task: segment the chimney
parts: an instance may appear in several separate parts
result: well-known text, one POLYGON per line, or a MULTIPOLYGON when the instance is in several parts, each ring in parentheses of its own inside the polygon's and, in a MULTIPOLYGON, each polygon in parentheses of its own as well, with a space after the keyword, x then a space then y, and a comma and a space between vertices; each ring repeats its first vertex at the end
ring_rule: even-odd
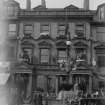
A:
POLYGON ((89 10, 89 0, 84 0, 84 7, 82 7, 86 10, 89 10))
POLYGON ((29 10, 31 9, 31 0, 26 0, 26 9, 29 10))
POLYGON ((42 7, 46 8, 46 4, 45 0, 41 0, 41 3, 42 7))

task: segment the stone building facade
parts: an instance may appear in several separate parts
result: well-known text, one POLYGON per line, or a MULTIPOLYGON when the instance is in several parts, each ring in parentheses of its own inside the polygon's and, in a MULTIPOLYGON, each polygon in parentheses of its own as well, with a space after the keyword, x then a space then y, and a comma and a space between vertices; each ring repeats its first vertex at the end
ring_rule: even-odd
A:
POLYGON ((5 30, 6 28, 5 34, 7 39, 6 44, 7 55, 6 59, 11 62, 11 71, 12 73, 29 75, 30 79, 29 78, 28 93, 31 88, 31 92, 40 91, 46 93, 52 94, 53 95, 57 95, 62 85, 70 83, 77 83, 86 82, 87 86, 86 90, 90 92, 97 87, 104 87, 105 83, 103 81, 105 77, 105 4, 99 5, 96 10, 89 10, 89 2, 85 2, 88 0, 84 0, 84 8, 79 8, 73 5, 70 5, 64 8, 47 8, 45 2, 42 2, 42 4, 34 8, 30 9, 30 0, 27 0, 27 9, 21 9, 19 3, 13 0, 10 0, 4 3, 5 7, 4 11, 5 23, 5 30), (66 45, 67 38, 66 31, 69 32, 69 37, 72 44, 69 46, 66 45), (69 52, 69 57, 68 55, 69 52))

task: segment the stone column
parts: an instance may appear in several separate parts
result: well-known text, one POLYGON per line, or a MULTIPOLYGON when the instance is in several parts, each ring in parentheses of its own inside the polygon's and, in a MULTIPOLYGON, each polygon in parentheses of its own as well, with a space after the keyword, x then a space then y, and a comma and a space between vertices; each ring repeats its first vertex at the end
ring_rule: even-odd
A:
POLYGON ((68 75, 70 76, 69 79, 69 83, 72 84, 72 80, 73 76, 72 74, 68 75))
POLYGON ((36 91, 37 89, 37 76, 38 75, 34 74, 32 76, 32 91, 36 91))
POLYGON ((31 96, 32 90, 32 74, 29 74, 28 80, 27 89, 26 98, 29 98, 31 96))
POLYGON ((56 96, 58 94, 58 90, 59 84, 59 78, 60 77, 56 76, 56 96))
POLYGON ((89 93, 93 92, 92 91, 92 76, 90 74, 89 79, 89 93))
POLYGON ((48 93, 48 75, 46 75, 45 78, 46 78, 44 82, 45 86, 45 92, 48 93))

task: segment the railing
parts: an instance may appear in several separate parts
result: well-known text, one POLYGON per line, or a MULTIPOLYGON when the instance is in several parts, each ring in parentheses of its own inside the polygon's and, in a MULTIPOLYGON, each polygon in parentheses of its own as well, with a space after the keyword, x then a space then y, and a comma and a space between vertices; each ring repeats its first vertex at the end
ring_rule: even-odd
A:
POLYGON ((103 98, 84 98, 80 100, 80 105, 105 105, 105 97, 103 98))
POLYGON ((74 15, 78 16, 76 15, 81 16, 85 16, 83 15, 88 16, 92 17, 93 15, 91 12, 87 11, 77 11, 73 12, 75 11, 70 11, 67 13, 64 11, 55 11, 57 10, 49 11, 44 10, 46 11, 42 10, 44 11, 30 11, 22 10, 20 11, 19 11, 18 15, 19 17, 26 16, 37 16, 35 17, 40 16, 65 16, 67 14, 69 16, 74 16, 72 15, 76 16, 74 15))
POLYGON ((36 105, 43 105, 41 104, 46 105, 105 105, 105 97, 100 97, 102 96, 98 97, 84 98, 77 98, 77 99, 73 101, 69 101, 67 104, 67 101, 63 100, 64 99, 60 100, 55 97, 47 96, 47 94, 45 93, 38 92, 34 92, 33 95, 32 103, 34 103, 31 105, 34 105, 36 102, 36 105))
MULTIPOLYGON (((75 100, 75 102, 71 102, 71 104, 69 105, 105 105, 105 98, 85 98, 81 99, 81 100, 76 102, 75 100)), ((59 100, 55 99, 51 98, 53 99, 50 98, 48 99, 43 99, 43 103, 45 103, 42 105, 62 105, 64 103, 63 100, 59 100)), ((65 103, 65 105, 66 105, 66 104, 65 103)))

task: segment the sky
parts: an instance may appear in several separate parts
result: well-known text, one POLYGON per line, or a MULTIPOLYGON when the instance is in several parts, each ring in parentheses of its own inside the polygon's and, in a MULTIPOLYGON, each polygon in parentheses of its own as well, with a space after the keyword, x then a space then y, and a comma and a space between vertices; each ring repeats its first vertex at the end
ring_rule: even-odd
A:
MULTIPOLYGON (((47 8, 63 8, 71 4, 72 4, 78 7, 82 8, 83 6, 83 0, 46 0, 46 4, 47 8)), ((105 3, 105 0, 90 0, 90 9, 94 10, 97 9, 97 6, 103 3, 105 3)), ((41 4, 41 0, 31 0, 32 4, 31 6, 32 8, 37 6, 41 4)), ((15 0, 18 1, 20 4, 21 8, 25 8, 26 6, 26 0, 15 0)))

